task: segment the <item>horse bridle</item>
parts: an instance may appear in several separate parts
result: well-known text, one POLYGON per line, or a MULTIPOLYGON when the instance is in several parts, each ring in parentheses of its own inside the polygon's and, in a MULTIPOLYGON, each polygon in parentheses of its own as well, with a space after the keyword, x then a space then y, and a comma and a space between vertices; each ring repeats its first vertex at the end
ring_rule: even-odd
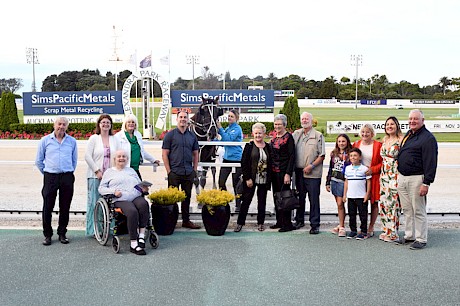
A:
POLYGON ((196 135, 200 137, 207 137, 209 141, 210 140, 208 135, 209 135, 210 130, 214 127, 215 127, 217 131, 217 125, 215 120, 214 117, 214 107, 218 105, 214 103, 212 103, 204 105, 199 107, 207 107, 210 115, 210 122, 209 126, 206 131, 205 128, 205 124, 200 123, 193 120, 189 120, 191 121, 193 130, 196 135), (195 128, 196 126, 200 127, 201 130, 206 132, 204 134, 200 134, 195 128))

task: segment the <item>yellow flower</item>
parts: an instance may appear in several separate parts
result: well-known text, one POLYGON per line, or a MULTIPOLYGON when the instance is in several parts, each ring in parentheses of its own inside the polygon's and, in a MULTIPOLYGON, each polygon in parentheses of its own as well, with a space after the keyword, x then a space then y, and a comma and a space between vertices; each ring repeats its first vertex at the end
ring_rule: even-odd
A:
POLYGON ((204 205, 219 206, 223 206, 228 205, 228 203, 235 199, 235 198, 232 194, 227 191, 214 189, 211 190, 202 190, 199 195, 198 194, 196 198, 198 202, 199 203, 204 205))
POLYGON ((169 205, 184 201, 186 197, 186 195, 184 191, 179 189, 175 187, 170 187, 166 189, 161 189, 151 193, 151 194, 148 196, 153 205, 169 205))

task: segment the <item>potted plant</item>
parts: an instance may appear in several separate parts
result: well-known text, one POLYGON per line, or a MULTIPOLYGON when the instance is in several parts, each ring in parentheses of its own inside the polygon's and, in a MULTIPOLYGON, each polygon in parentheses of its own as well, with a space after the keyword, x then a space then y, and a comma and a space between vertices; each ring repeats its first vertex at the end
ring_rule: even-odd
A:
POLYGON ((214 189, 210 190, 202 190, 198 196, 197 194, 197 199, 198 203, 203 204, 202 213, 202 220, 208 235, 217 236, 224 235, 228 225, 230 218, 230 207, 228 204, 235 198, 232 194, 227 191, 221 190, 214 189))
POLYGON ((184 201, 186 197, 185 192, 175 187, 170 187, 166 189, 161 189, 153 192, 148 196, 151 202, 152 223, 157 234, 160 235, 170 235, 174 232, 178 218, 179 210, 177 202, 184 201))

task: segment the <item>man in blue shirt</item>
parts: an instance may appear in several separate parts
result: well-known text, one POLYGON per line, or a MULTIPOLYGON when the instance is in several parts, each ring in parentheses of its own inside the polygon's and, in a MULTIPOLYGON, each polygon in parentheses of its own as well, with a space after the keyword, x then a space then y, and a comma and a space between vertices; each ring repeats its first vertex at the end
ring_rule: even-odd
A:
POLYGON ((197 170, 199 158, 199 147, 197 139, 194 133, 187 129, 189 120, 188 115, 185 111, 180 111, 177 116, 177 128, 170 131, 164 136, 162 147, 162 157, 168 178, 168 186, 180 187, 186 193, 186 199, 181 203, 182 223, 182 227, 199 230, 200 226, 190 221, 190 216, 189 212, 192 186, 197 170))
POLYGON ((59 191, 59 219, 57 233, 59 237, 59 241, 64 244, 70 243, 66 236, 70 207, 74 191, 74 173, 77 163, 77 144, 75 139, 66 133, 69 123, 68 119, 64 117, 56 117, 54 124, 54 132, 42 138, 39 143, 35 164, 40 171, 44 176, 42 192, 43 200, 43 209, 42 213, 43 233, 45 237, 43 245, 51 245, 51 238, 53 234, 52 223, 52 214, 55 204, 58 191, 59 191))
POLYGON ((398 168, 399 174, 397 180, 397 188, 402 208, 404 212, 405 220, 405 231, 404 240, 400 240, 398 244, 407 244, 412 243, 410 249, 417 250, 425 248, 427 243, 428 227, 428 222, 426 206, 428 202, 426 198, 428 193, 430 184, 434 182, 437 167, 438 155, 438 148, 437 141, 431 132, 427 130, 424 124, 424 117, 423 112, 417 109, 412 109, 409 114, 409 129, 402 141, 398 156, 398 168))

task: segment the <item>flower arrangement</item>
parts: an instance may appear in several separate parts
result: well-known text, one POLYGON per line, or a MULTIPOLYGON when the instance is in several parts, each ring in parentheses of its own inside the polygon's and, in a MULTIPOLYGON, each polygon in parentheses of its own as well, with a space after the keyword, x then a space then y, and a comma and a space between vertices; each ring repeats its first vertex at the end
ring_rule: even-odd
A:
POLYGON ((152 204, 157 205, 168 205, 175 204, 178 202, 184 201, 186 197, 186 195, 184 191, 179 189, 175 187, 170 187, 166 189, 161 189, 154 192, 153 192, 148 196, 152 204))
POLYGON ((198 194, 196 198, 199 204, 204 204, 212 206, 224 206, 235 199, 234 195, 233 195, 227 191, 223 190, 212 189, 210 190, 202 190, 199 195, 198 194))

